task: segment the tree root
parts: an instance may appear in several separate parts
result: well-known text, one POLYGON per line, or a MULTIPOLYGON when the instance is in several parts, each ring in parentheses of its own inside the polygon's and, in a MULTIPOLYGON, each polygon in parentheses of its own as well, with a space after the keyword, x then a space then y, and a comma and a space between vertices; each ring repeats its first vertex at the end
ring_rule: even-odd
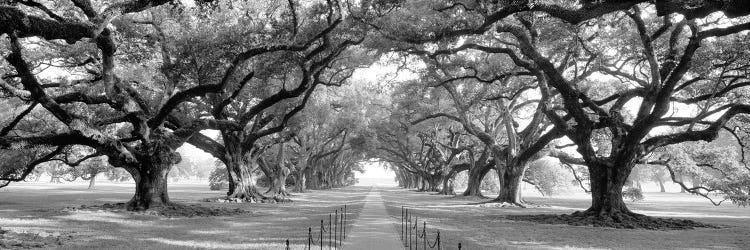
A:
POLYGON ((474 203, 480 207, 492 207, 511 208, 527 208, 525 204, 517 202, 512 202, 502 201, 498 199, 495 199, 491 200, 474 203))
POLYGON ((605 227, 629 229, 669 230, 682 230, 698 228, 719 228, 718 226, 685 219, 673 219, 652 217, 627 211, 608 213, 603 213, 588 211, 579 211, 572 214, 566 214, 556 215, 552 214, 532 215, 511 215, 507 216, 508 219, 520 221, 529 221, 544 224, 566 224, 576 226, 584 226, 605 227))
POLYGON ((153 209, 157 209, 169 206, 171 206, 175 205, 175 203, 169 202, 153 201, 147 206, 141 202, 131 200, 130 202, 124 203, 125 209, 128 211, 136 212, 145 211, 153 209))
POLYGON ((270 199, 272 199, 276 202, 292 202, 294 201, 287 197, 291 196, 291 194, 290 192, 283 190, 285 191, 277 191, 275 192, 271 190, 270 190, 264 195, 269 195, 270 193, 270 199))
POLYGON ((227 196, 226 199, 220 199, 216 201, 221 202, 226 202, 247 203, 273 203, 292 202, 292 200, 288 198, 283 195, 274 195, 270 197, 259 193, 260 192, 240 192, 242 193, 237 193, 227 196))

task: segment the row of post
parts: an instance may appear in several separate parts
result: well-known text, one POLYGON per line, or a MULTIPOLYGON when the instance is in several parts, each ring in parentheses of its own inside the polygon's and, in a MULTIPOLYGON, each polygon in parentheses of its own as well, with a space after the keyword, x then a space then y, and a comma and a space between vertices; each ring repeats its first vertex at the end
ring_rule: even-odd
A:
MULTIPOLYGON (((319 233, 318 237, 313 236, 312 227, 308 227, 308 235, 307 239, 306 250, 310 250, 317 245, 320 250, 324 250, 325 233, 328 233, 328 250, 337 250, 343 245, 343 241, 346 239, 347 233, 348 206, 344 205, 343 207, 337 208, 333 214, 329 213, 329 216, 326 229, 326 223, 324 219, 320 221, 319 233)), ((286 241, 286 250, 290 250, 290 243, 288 239, 286 241)))
MULTIPOLYGON (((422 250, 431 249, 435 249, 442 250, 440 234, 440 230, 436 230, 436 236, 434 241, 430 244, 428 237, 428 233, 426 221, 422 221, 422 227, 420 232, 418 217, 412 215, 407 207, 401 206, 401 220, 400 237, 405 247, 411 250, 419 250, 420 238, 422 239, 422 250)), ((462 244, 458 242, 458 249, 462 250, 462 244)))

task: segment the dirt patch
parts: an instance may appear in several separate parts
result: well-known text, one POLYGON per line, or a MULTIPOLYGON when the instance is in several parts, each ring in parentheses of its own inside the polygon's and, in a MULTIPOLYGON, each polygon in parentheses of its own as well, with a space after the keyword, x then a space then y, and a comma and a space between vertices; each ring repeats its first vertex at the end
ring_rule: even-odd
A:
POLYGON ((607 217, 592 216, 579 212, 571 214, 563 214, 557 215, 551 214, 529 215, 510 215, 506 216, 507 219, 519 221, 528 221, 543 224, 566 224, 576 226, 584 226, 605 227, 629 229, 669 230, 682 230, 700 228, 721 228, 718 226, 685 219, 675 219, 661 218, 642 215, 637 214, 607 217))
POLYGON ((66 242, 72 239, 72 235, 63 235, 59 233, 41 232, 18 232, 10 230, 7 230, 0 228, 0 249, 22 249, 39 248, 61 246, 66 242))
POLYGON ((83 211, 104 211, 118 213, 124 213, 140 215, 149 215, 173 218, 180 217, 201 217, 224 216, 232 216, 252 213, 252 212, 239 208, 210 207, 195 205, 171 204, 167 206, 162 206, 143 211, 126 211, 126 203, 106 203, 102 205, 89 206, 83 205, 79 207, 69 207, 63 210, 68 212, 83 211))

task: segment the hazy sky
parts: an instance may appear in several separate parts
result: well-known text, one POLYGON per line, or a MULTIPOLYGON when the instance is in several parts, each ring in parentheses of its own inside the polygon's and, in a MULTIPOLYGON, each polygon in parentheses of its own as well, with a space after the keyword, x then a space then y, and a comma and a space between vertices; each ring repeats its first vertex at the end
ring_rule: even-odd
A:
POLYGON ((395 174, 392 170, 385 168, 381 162, 366 162, 365 165, 365 172, 363 173, 355 172, 355 178, 358 178, 359 180, 358 186, 396 186, 395 178, 395 174))

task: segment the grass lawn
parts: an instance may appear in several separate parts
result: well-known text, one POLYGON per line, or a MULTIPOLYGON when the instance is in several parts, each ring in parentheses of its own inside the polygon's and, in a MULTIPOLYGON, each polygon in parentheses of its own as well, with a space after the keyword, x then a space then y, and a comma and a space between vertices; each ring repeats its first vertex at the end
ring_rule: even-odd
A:
POLYGON ((459 197, 437 195, 393 188, 382 192, 389 213, 394 219, 399 220, 402 205, 410 207, 411 213, 419 218, 419 224, 426 220, 428 231, 441 230, 442 245, 454 247, 461 242, 465 249, 750 249, 750 209, 728 204, 717 207, 700 197, 677 193, 645 193, 645 200, 627 204, 635 212, 653 216, 695 220, 721 226, 721 229, 663 230, 644 230, 601 228, 589 226, 576 226, 543 224, 505 219, 507 215, 528 214, 568 214, 578 210, 585 210, 590 204, 590 198, 584 194, 553 197, 524 197, 528 202, 542 205, 532 208, 509 208, 481 207, 475 204, 482 200, 459 197))
MULTIPOLYGON (((131 195, 133 184, 98 183, 97 190, 88 190, 84 182, 63 184, 33 183, 16 183, 0 190, 0 227, 16 234, 31 234, 46 248, 79 249, 183 249, 188 248, 211 249, 284 249, 284 240, 290 239, 294 249, 303 249, 307 239, 307 226, 313 226, 313 233, 322 219, 341 205, 349 203, 350 213, 360 212, 369 187, 351 187, 330 190, 312 191, 291 197, 295 202, 279 204, 216 203, 200 202, 206 198, 220 197, 224 191, 210 191, 204 183, 170 183, 171 200, 184 204, 195 204, 212 207, 239 208, 250 212, 231 216, 166 218, 147 214, 90 209, 71 210, 67 207, 91 206, 127 201, 131 195)), ((527 209, 484 207, 474 204, 482 200, 430 194, 395 188, 378 187, 392 219, 398 222, 402 206, 408 206, 421 222, 426 221, 431 234, 440 229, 442 249, 455 249, 459 242, 467 249, 744 249, 750 248, 750 210, 729 204, 716 207, 699 197, 676 193, 645 193, 646 200, 628 204, 632 210, 649 215, 676 218, 684 218, 720 225, 720 229, 666 230, 643 230, 600 228, 585 226, 553 225, 507 219, 506 215, 529 214, 565 214, 584 209, 589 205, 589 198, 584 194, 550 197, 527 196, 526 201, 542 205, 527 209)))
POLYGON ((180 183, 170 184, 169 189, 171 200, 184 204, 196 204, 212 207, 240 208, 251 212, 242 215, 230 216, 169 218, 137 213, 94 210, 71 210, 65 208, 74 207, 100 205, 107 203, 126 202, 132 195, 134 184, 98 183, 95 190, 87 190, 87 182, 59 184, 37 183, 16 183, 0 190, 0 228, 15 233, 26 233, 39 236, 25 239, 45 242, 44 248, 79 249, 182 249, 189 248, 212 249, 284 249, 285 240, 290 239, 293 249, 303 249, 307 241, 307 232, 309 225, 316 229, 322 219, 328 219, 328 214, 348 203, 349 212, 355 214, 349 218, 354 220, 357 212, 362 208, 362 201, 367 193, 368 187, 352 187, 295 194, 291 203, 265 204, 200 202, 206 198, 218 197, 227 191, 210 191, 207 184, 201 183, 184 184, 180 183))

